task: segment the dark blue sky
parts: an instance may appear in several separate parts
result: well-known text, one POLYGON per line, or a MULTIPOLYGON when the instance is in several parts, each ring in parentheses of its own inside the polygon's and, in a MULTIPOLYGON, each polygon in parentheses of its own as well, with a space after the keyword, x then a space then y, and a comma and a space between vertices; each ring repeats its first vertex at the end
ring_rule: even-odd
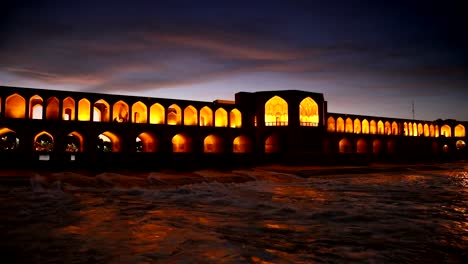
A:
POLYGON ((425 1, 340 1, 325 1, 174 1, 37 1, 13 1, 2 8, 0 28, 0 81, 2 85, 164 97, 211 101, 215 99, 233 99, 235 92, 296 89, 323 93, 329 104, 329 111, 356 114, 411 118, 411 101, 415 102, 416 118, 425 120, 448 119, 468 120, 468 45, 466 8, 461 0, 452 0, 435 2, 425 1))

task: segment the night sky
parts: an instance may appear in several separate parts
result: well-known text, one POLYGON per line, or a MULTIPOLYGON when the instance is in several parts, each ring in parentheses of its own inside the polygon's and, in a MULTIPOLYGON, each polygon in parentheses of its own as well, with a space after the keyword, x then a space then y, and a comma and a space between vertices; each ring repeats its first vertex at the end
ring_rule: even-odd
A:
POLYGON ((301 1, 297 0, 277 1, 137 1, 40 1, 28 2, 18 0, 3 4, 0 13, 0 85, 52 89, 211 101, 218 99, 233 100, 235 92, 295 89, 323 93, 328 103, 328 111, 333 112, 403 118, 412 118, 411 101, 415 103, 415 118, 424 120, 447 119, 468 120, 468 10, 462 0, 430 1, 373 1, 301 1))

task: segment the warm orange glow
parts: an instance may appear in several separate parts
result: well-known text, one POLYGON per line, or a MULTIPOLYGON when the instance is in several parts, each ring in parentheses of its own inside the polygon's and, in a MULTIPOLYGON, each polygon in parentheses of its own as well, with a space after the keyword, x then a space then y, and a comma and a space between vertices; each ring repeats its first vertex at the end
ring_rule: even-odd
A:
POLYGON ((272 134, 266 139, 265 144, 265 153, 277 153, 281 151, 281 148, 279 136, 276 134, 272 134))
POLYGON ((191 139, 187 136, 183 134, 178 134, 173 137, 172 142, 173 148, 173 152, 179 152, 177 153, 186 152, 191 152, 192 148, 191 143, 191 139))
POLYGON ((418 134, 416 135, 420 136, 424 134, 424 131, 423 126, 420 122, 418 125, 418 134))
POLYGON ((197 124, 198 117, 196 108, 190 105, 184 109, 184 125, 191 126, 196 126, 197 124))
POLYGON ((79 142, 79 147, 78 145, 79 152, 83 152, 84 148, 84 140, 83 136, 79 133, 75 131, 70 133, 69 132, 68 136, 74 136, 78 138, 79 142))
POLYGON ((147 123, 147 108, 145 104, 143 104, 140 100, 132 105, 132 122, 135 123, 147 123))
POLYGON ((181 123, 181 109, 178 105, 174 104, 170 106, 169 105, 168 111, 167 124, 170 125, 180 125, 181 123))
POLYGON ((424 135, 425 137, 429 137, 430 135, 429 127, 428 124, 424 124, 424 135))
POLYGON ((241 128, 242 126, 242 119, 241 112, 237 109, 232 109, 230 113, 230 127, 235 128, 241 128))
POLYGON ((204 140, 204 152, 207 153, 219 153, 223 152, 223 145, 222 140, 219 136, 215 135, 208 135, 204 140))
POLYGON ((89 101, 89 100, 82 98, 78 103, 78 120, 81 121, 90 121, 90 117, 91 105, 89 101))
POLYGON ((409 136, 410 130, 408 129, 408 125, 405 121, 403 126, 404 132, 404 134, 405 136, 409 136))
POLYGON ((392 130, 391 125, 389 121, 386 121, 384 127, 384 131, 385 135, 390 135, 392 134, 392 130))
POLYGON ((63 100, 63 104, 62 119, 65 120, 75 120, 75 101, 70 97, 68 97, 63 100))
POLYGON ((252 151, 252 148, 251 143, 248 137, 244 136, 241 135, 241 136, 236 137, 233 142, 233 152, 236 153, 248 153, 252 151))
POLYGON ((16 133, 16 132, 8 128, 0 128, 0 136, 1 136, 7 133, 12 133, 10 132, 16 133))
POLYGON ((165 111, 164 107, 160 104, 158 103, 154 103, 150 108, 150 123, 153 124, 164 124, 165 122, 165 111))
POLYGON ((438 125, 435 125, 435 137, 439 137, 439 129, 438 125))
POLYGON ((39 95, 35 95, 31 97, 29 103, 29 107, 30 111, 29 116, 30 119, 42 119, 43 113, 43 101, 42 97, 38 96, 39 95))
POLYGON ((113 104, 113 113, 112 120, 115 122, 120 122, 118 123, 124 122, 128 122, 129 120, 129 108, 127 104, 123 101, 121 100, 113 104))
POLYGON ((369 134, 369 123, 365 118, 362 122, 362 133, 365 134, 369 134))
POLYGON ((227 116, 227 111, 222 108, 220 108, 215 111, 215 126, 218 127, 227 127, 228 123, 227 116))
POLYGON ((37 151, 53 151, 54 144, 54 140, 53 136, 49 133, 45 131, 43 131, 39 133, 34 137, 33 145, 34 143, 34 150, 37 151))
POLYGON ((418 136, 418 131, 417 124, 415 123, 413 123, 413 136, 418 136))
POLYGON ((359 119, 357 117, 354 121, 354 133, 358 134, 361 133, 361 123, 359 119))
POLYGON ((378 128, 378 134, 379 134, 383 135, 385 130, 384 129, 384 125, 382 121, 380 119, 377 124, 378 128))
POLYGON ((109 122, 110 118, 110 110, 109 112, 110 106, 105 100, 101 99, 97 101, 96 101, 93 106, 93 121, 96 122, 109 122))
POLYGON ((351 118, 347 118, 345 124, 345 132, 348 133, 353 133, 353 122, 351 118))
POLYGON ((441 128, 441 135, 445 136, 446 137, 451 137, 451 127, 447 125, 443 125, 441 128))
POLYGON ((377 126, 375 121, 373 120, 371 120, 370 123, 370 134, 376 134, 377 130, 377 126))
POLYGON ((299 106, 299 110, 300 124, 302 126, 318 126, 319 120, 318 108, 318 104, 311 98, 310 97, 306 97, 306 98, 302 100, 299 106))
POLYGON ((435 135, 435 131, 434 126, 432 123, 429 127, 430 133, 430 137, 434 137, 435 135))
POLYGON ((398 135, 399 133, 398 125, 397 122, 394 121, 392 124, 392 134, 394 135, 398 135))
POLYGON ((331 116, 330 116, 327 121, 327 131, 331 132, 335 132, 335 119, 331 116))
POLYGON ((121 150, 121 142, 119 137, 115 134, 111 132, 107 131, 99 135, 99 139, 100 138, 105 141, 107 141, 106 138, 111 141, 112 146, 111 151, 114 152, 120 152, 121 150))
POLYGON ((287 126, 288 124, 288 105, 286 101, 280 97, 278 96, 274 96, 266 102, 265 107, 265 126, 287 126))
POLYGON ((343 138, 343 139, 339 141, 339 152, 342 153, 351 153, 352 151, 351 144, 349 140, 345 138, 343 138))
POLYGON ((340 117, 339 117, 336 122, 336 132, 344 132, 345 130, 344 124, 344 120, 340 117))
POLYGON ((200 111, 200 126, 213 126, 213 113, 211 109, 209 107, 205 106, 200 111))
POLYGON ((365 139, 361 138, 361 139, 357 141, 357 153, 365 153, 369 152, 367 150, 367 141, 366 143, 365 139))
POLYGON ((465 137, 465 127, 462 125, 460 124, 456 126, 454 130, 454 136, 457 137, 465 137))
POLYGON ((56 97, 52 97, 47 100, 46 113, 46 119, 59 119, 59 101, 56 97))
POLYGON ((157 142, 156 138, 152 133, 148 132, 143 132, 136 138, 141 140, 141 152, 156 152, 157 150, 157 142))
POLYGON ((374 154, 378 154, 382 152, 383 148, 382 144, 380 140, 377 139, 373 141, 373 152, 374 154))

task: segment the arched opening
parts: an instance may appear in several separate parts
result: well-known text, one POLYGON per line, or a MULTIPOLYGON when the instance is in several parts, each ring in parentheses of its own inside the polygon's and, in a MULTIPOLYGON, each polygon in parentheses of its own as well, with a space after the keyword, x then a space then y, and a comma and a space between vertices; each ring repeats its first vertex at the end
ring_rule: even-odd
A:
POLYGON ((432 123, 429 127, 430 133, 430 137, 434 137, 435 135, 435 131, 434 126, 432 123))
POLYGON ((339 141, 339 153, 351 153, 352 151, 352 149, 351 144, 349 140, 345 138, 343 138, 343 139, 339 141))
POLYGON ((398 129, 398 125, 397 122, 394 121, 392 124, 392 134, 394 135, 398 135, 399 133, 398 129))
POLYGON ((299 106, 300 124, 302 126, 318 126, 319 120, 318 108, 318 104, 312 99, 310 97, 306 97, 306 98, 302 100, 299 106))
POLYGON ((248 137, 242 135, 237 137, 236 137, 233 142, 233 152, 236 153, 248 153, 252 151, 252 146, 250 141, 248 137))
POLYGON ((124 101, 120 100, 118 102, 114 103, 113 108, 113 115, 112 120, 115 122, 121 123, 124 122, 128 122, 129 120, 129 108, 127 104, 124 101))
POLYGON ((403 127, 404 131, 404 135, 407 136, 411 135, 408 133, 410 133, 410 129, 408 129, 408 124, 405 122, 404 121, 403 127))
POLYGON ((348 133, 353 133, 353 122, 351 118, 347 118, 345 124, 345 132, 348 133))
POLYGON ((82 98, 78 103, 78 120, 81 121, 90 121, 91 109, 91 105, 89 100, 82 98))
POLYGON ((384 127, 385 136, 386 135, 390 135, 392 134, 392 130, 391 125, 389 121, 386 121, 384 127))
POLYGON ((215 135, 208 135, 204 140, 204 152, 207 153, 219 153, 223 152, 223 145, 222 140, 219 136, 215 135))
POLYGON ((369 134, 369 123, 365 118, 362 122, 362 133, 365 134, 369 134))
POLYGON ((172 142, 173 148, 173 152, 179 153, 190 152, 192 151, 192 144, 191 140, 187 135, 183 134, 178 134, 173 137, 172 142))
POLYGON ((383 135, 384 133, 384 124, 380 119, 377 124, 378 128, 378 134, 379 134, 383 135))
POLYGON ((150 123, 153 124, 164 124, 165 122, 165 111, 164 107, 160 104, 158 103, 154 103, 150 108, 150 123))
POLYGON ((279 136, 276 134, 271 134, 265 141, 265 153, 279 153, 281 150, 281 144, 279 136))
POLYGON ((359 119, 357 117, 354 121, 354 133, 359 134, 361 133, 361 123, 359 119))
POLYGON ((35 95, 31 97, 29 103, 29 107, 30 111, 29 116, 30 119, 42 119, 43 115, 43 100, 40 96, 36 95, 35 95))
POLYGON ((70 97, 68 97, 63 100, 63 102, 62 119, 67 121, 71 120, 75 120, 75 100, 70 97))
POLYGON ((336 128, 336 132, 341 132, 341 133, 345 131, 345 129, 344 120, 340 117, 339 117, 336 122, 337 127, 336 128))
POLYGON ((97 148, 98 152, 120 152, 121 148, 121 141, 119 137, 115 134, 111 132, 107 131, 98 136, 98 141, 97 148))
POLYGON ((424 129, 422 124, 420 122, 418 125, 418 136, 420 136, 424 134, 424 129))
POLYGON ((10 129, 6 128, 0 128, 0 151, 13 151, 18 150, 18 149, 20 142, 19 138, 16 136, 16 132, 10 129))
POLYGON ((17 94, 13 94, 13 95, 8 96, 5 101, 5 117, 10 118, 25 118, 26 110, 26 100, 21 96, 17 94))
POLYGON ((375 154, 379 154, 381 153, 383 149, 382 142, 379 140, 377 139, 373 141, 373 153, 375 154))
POLYGON ((376 134, 377 132, 377 125, 375 121, 373 120, 371 120, 370 123, 370 134, 376 134))
POLYGON ((335 132, 335 120, 331 115, 327 120, 327 131, 331 132, 335 132))
POLYGON ((365 139, 362 138, 357 141, 357 153, 366 153, 368 152, 367 147, 368 149, 367 141, 366 143, 365 139))
POLYGON ((145 104, 140 101, 138 101, 132 105, 132 123, 147 123, 147 108, 145 104))
POLYGON ((75 131, 69 133, 66 138, 65 141, 65 151, 68 152, 83 152, 84 146, 84 140, 83 136, 79 133, 75 131))
POLYGON ((101 99, 97 101, 96 101, 93 106, 93 121, 96 122, 109 122, 110 118, 110 110, 109 112, 110 106, 105 100, 101 99))
POLYGON ((441 135, 447 137, 451 137, 451 127, 447 125, 443 125, 441 128, 441 135))
POLYGON ((425 137, 429 137, 430 135, 430 133, 428 124, 424 124, 424 128, 423 126, 424 131, 424 135, 425 137))
POLYGON ((435 137, 439 137, 439 129, 438 125, 435 125, 435 137))
POLYGON ((242 121, 241 112, 237 109, 232 109, 230 113, 230 127, 233 128, 241 128, 242 126, 242 121))
POLYGON ((49 133, 45 131, 43 131, 39 133, 34 137, 34 150, 40 152, 49 152, 53 151, 54 147, 54 141, 53 136, 49 133))
POLYGON ((59 119, 60 114, 59 113, 59 101, 56 97, 52 97, 47 100, 46 113, 46 119, 59 119))
POLYGON ((418 128, 416 123, 413 123, 413 136, 418 136, 418 128))
POLYGON ((157 144, 157 140, 155 136, 152 133, 148 132, 144 132, 137 136, 136 141, 136 151, 139 152, 156 152, 158 147, 157 144))
POLYGON ((390 154, 395 154, 397 153, 396 146, 396 142, 395 140, 391 140, 387 142, 387 153, 390 154))
POLYGON ((227 127, 228 123, 227 116, 227 111, 222 108, 220 108, 215 111, 215 126, 218 127, 227 127))
POLYGON ((170 125, 180 125, 181 123, 181 108, 175 104, 171 104, 173 105, 169 106, 168 111, 167 124, 170 125))
POLYGON ((457 140, 456 143, 456 149, 458 150, 462 150, 466 147, 466 143, 462 140, 457 140))
POLYGON ((209 107, 205 106, 200 111, 200 126, 213 126, 213 113, 211 109, 209 107))
POLYGON ((197 114, 197 109, 194 107, 190 105, 184 109, 184 125, 191 126, 196 126, 197 124, 198 117, 197 114))
POLYGON ((455 137, 465 137, 465 127, 463 125, 459 124, 460 125, 455 126, 454 131, 455 137))
POLYGON ((274 96, 266 102, 265 107, 265 126, 287 126, 288 124, 288 105, 286 101, 280 97, 278 96, 274 96))

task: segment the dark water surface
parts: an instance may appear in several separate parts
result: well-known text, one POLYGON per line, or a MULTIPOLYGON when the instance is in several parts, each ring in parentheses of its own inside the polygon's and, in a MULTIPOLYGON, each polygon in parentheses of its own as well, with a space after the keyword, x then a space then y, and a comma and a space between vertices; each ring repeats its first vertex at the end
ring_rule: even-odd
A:
POLYGON ((103 174, 93 177, 72 173, 55 174, 56 180, 47 182, 43 175, 35 175, 28 186, 0 186, 0 246, 4 263, 464 263, 468 263, 468 164, 446 165, 436 170, 420 170, 410 169, 398 172, 317 176, 306 178, 295 176, 293 169, 285 173, 257 169, 231 172, 201 171, 197 173, 199 181, 189 184, 184 176, 152 173, 137 179, 128 174, 103 174), (241 175, 242 180, 232 180, 232 175, 241 175), (179 178, 174 183, 166 181, 171 177, 179 178))

